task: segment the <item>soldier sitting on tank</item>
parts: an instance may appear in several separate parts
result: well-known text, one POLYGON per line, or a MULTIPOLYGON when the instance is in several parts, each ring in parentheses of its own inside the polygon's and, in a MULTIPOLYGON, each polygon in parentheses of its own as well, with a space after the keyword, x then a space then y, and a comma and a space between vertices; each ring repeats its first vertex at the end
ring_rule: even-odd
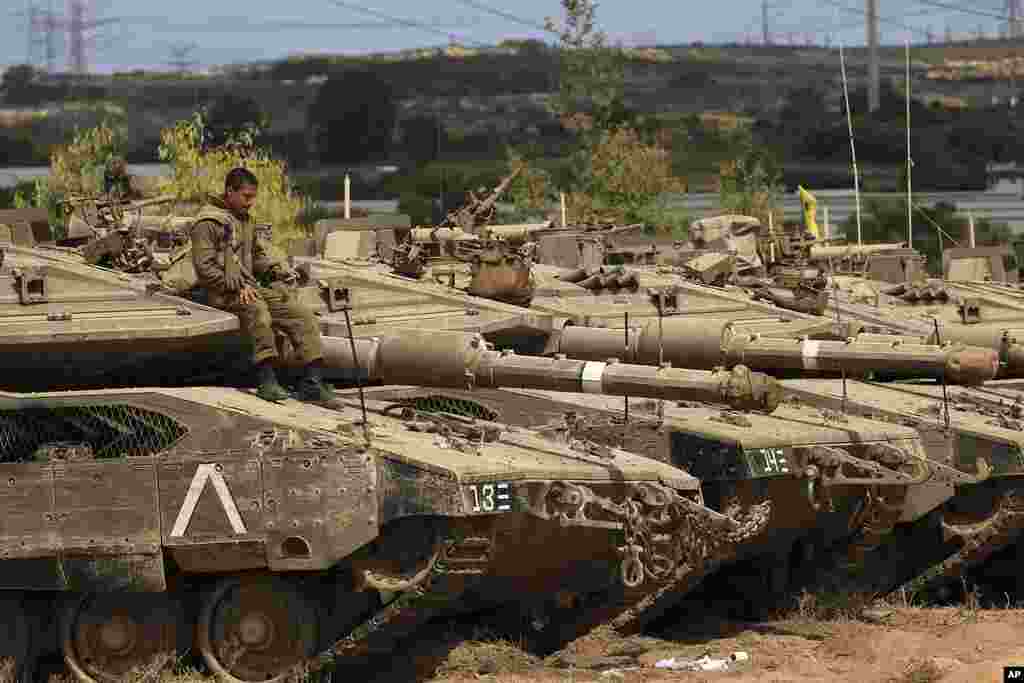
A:
POLYGON ((136 184, 132 175, 128 173, 125 160, 121 157, 115 156, 110 159, 104 172, 104 192, 114 198, 125 200, 137 200, 143 197, 136 184))
POLYGON ((243 333, 253 345, 252 360, 258 372, 259 381, 258 396, 274 402, 289 398, 289 393, 279 384, 274 368, 278 355, 273 328, 281 329, 289 340, 299 361, 305 365, 305 375, 299 386, 299 399, 325 402, 335 396, 321 379, 323 352, 319 328, 311 309, 299 302, 287 286, 297 281, 298 276, 287 264, 269 255, 265 246, 257 237, 248 212, 257 195, 258 179, 247 169, 235 168, 226 175, 223 197, 210 197, 197 216, 191 227, 192 258, 200 289, 211 306, 233 313, 239 317, 243 333), (269 286, 262 286, 256 277, 265 277, 274 283, 269 286))

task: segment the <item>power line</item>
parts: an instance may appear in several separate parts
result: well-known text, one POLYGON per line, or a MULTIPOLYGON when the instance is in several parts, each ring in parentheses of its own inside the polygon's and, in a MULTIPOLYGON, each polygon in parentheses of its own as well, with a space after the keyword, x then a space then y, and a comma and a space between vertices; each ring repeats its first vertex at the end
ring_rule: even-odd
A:
MULTIPOLYGON (((924 35, 928 33, 926 30, 906 24, 890 17, 885 17, 879 16, 877 20, 881 23, 901 28, 905 30, 924 35)), ((819 0, 820 2, 834 7, 841 11, 848 13, 855 14, 863 18, 865 14, 864 9, 854 8, 849 6, 835 0, 819 0)))
POLYGON ((478 0, 455 0, 459 3, 493 15, 521 25, 527 26, 541 31, 555 33, 554 31, 550 31, 547 26, 538 22, 511 14, 477 1, 478 0))
POLYGON ((952 4, 935 0, 914 0, 919 4, 953 11, 966 14, 999 19, 1005 21, 1009 19, 1008 15, 971 8, 967 8, 952 4))
MULTIPOLYGON (((340 0, 328 0, 331 4, 367 15, 382 19, 412 28, 415 28, 444 36, 450 40, 453 36, 449 33, 439 30, 428 24, 414 20, 411 20, 393 16, 374 10, 340 0)), ((472 40, 465 40, 464 42, 473 44, 479 47, 491 47, 487 44, 472 40)))
MULTIPOLYGON (((338 23, 323 22, 319 23, 286 20, 248 23, 241 17, 211 17, 209 21, 197 24, 169 24, 164 17, 134 16, 119 19, 121 24, 143 24, 155 29, 165 29, 169 32, 203 32, 224 33, 275 32, 285 30, 328 30, 351 29, 356 30, 393 28, 406 25, 391 21, 374 21, 338 23)), ((423 23, 439 28, 479 25, 479 21, 468 22, 464 20, 450 23, 423 23)))

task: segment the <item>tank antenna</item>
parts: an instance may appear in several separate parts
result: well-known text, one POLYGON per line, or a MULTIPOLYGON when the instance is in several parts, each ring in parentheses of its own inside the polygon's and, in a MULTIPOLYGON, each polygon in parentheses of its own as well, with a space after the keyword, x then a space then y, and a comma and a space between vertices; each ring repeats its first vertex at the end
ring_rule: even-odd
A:
POLYGON ((362 383, 361 370, 354 342, 354 336, 350 316, 351 300, 348 288, 344 289, 340 298, 341 308, 344 313, 353 361, 356 373, 356 379, 362 415, 363 433, 365 441, 368 447, 371 443, 364 393, 362 383))
POLYGON ((858 172, 851 112, 848 91, 847 79, 844 54, 842 41, 840 39, 839 51, 842 79, 844 100, 846 107, 846 116, 850 143, 854 186, 856 218, 857 236, 857 241, 858 245, 862 245, 861 214, 859 187, 859 176, 858 172))
MULTIPOLYGON (((663 294, 659 294, 657 307, 659 327, 659 368, 664 368, 663 349, 663 306, 665 302, 663 294)), ((660 421, 664 421, 664 399, 659 399, 658 408, 658 416, 660 421)))
MULTIPOLYGON (((628 359, 629 339, 629 315, 628 311, 624 311, 624 347, 625 349, 624 354, 628 359)), ((625 415, 624 413, 625 422, 628 423, 629 417, 629 399, 628 395, 624 395, 624 407, 625 415)))
POLYGON ((847 404, 847 374, 844 366, 842 369, 842 394, 841 413, 846 416, 847 404))
MULTIPOLYGON (((943 405, 944 420, 946 430, 948 431, 950 427, 950 418, 948 393, 945 370, 943 369, 942 373, 943 405)), ((934 327, 935 329, 936 345, 941 347, 941 341, 939 327, 937 318, 933 318, 934 327)))

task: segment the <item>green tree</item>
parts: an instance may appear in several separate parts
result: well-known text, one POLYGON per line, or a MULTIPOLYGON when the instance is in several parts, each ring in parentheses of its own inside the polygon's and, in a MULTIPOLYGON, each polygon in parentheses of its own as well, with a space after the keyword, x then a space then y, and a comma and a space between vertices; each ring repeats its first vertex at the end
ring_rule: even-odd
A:
POLYGON ((0 89, 3 93, 5 101, 10 104, 30 104, 36 100, 39 88, 38 83, 38 71, 29 64, 10 66, 4 73, 0 85, 0 89))
POLYGON ((254 99, 229 93, 220 97, 207 107, 203 117, 205 122, 203 144, 205 148, 217 147, 239 141, 245 136, 247 144, 256 145, 261 144, 261 136, 270 124, 269 117, 254 99))
MULTIPOLYGON (((941 274, 943 250, 958 245, 967 247, 969 236, 969 217, 957 212, 956 204, 948 202, 940 202, 930 207, 915 207, 912 223, 913 248, 927 257, 926 269, 933 275, 941 274)), ((907 242, 907 200, 868 200, 862 209, 861 220, 861 236, 863 242, 907 242)), ((1012 241, 1013 234, 1008 225, 979 217, 975 222, 975 241, 980 246, 1008 244, 1012 241)), ((848 242, 856 244, 857 239, 856 214, 851 214, 841 226, 848 242)))
POLYGON ((408 156, 411 161, 421 164, 438 160, 439 149, 442 145, 447 148, 448 138, 447 131, 436 117, 432 116, 420 115, 406 120, 401 123, 402 135, 402 148, 408 156))
POLYGON ((719 182, 719 191, 722 208, 729 212, 756 217, 766 226, 770 215, 775 224, 781 225, 783 214, 780 199, 784 190, 781 171, 773 158, 764 148, 756 146, 748 133, 742 132, 734 137, 734 158, 720 165, 719 182))
MULTIPOLYGON (((559 34, 560 90, 552 106, 564 127, 577 133, 577 146, 571 155, 560 189, 565 190, 569 220, 576 223, 644 222, 648 227, 677 229, 663 204, 663 195, 681 190, 682 182, 672 174, 673 158, 658 137, 658 130, 626 107, 624 95, 625 61, 622 51, 608 46, 606 35, 595 27, 596 4, 590 0, 561 0, 564 17, 560 24, 550 18, 545 22, 549 30, 559 34)), ((549 174, 532 166, 518 154, 510 152, 509 165, 512 169, 525 165, 513 185, 511 194, 519 211, 543 212, 556 194, 549 174)))
POLYGON ((314 136, 321 162, 355 164, 383 157, 390 151, 393 131, 397 120, 397 103, 391 86, 371 70, 351 70, 330 78, 321 86, 316 98, 308 109, 308 122, 314 136))
POLYGON ((559 35, 559 57, 560 63, 559 94, 552 105, 566 128, 586 133, 594 130, 599 137, 601 131, 628 123, 630 115, 624 104, 625 60, 621 50, 609 47, 605 32, 596 29, 595 18, 597 4, 590 0, 561 0, 564 17, 560 23, 549 17, 545 22, 547 29, 559 35))

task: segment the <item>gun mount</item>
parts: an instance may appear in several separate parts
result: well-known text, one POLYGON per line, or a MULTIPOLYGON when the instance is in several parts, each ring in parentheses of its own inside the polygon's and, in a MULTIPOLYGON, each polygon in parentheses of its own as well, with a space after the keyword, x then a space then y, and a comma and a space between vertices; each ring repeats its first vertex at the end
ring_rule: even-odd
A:
POLYGON ((186 239, 182 232, 162 226, 143 225, 143 209, 175 201, 175 196, 166 195, 143 200, 128 200, 115 196, 104 195, 99 197, 75 196, 64 201, 64 211, 68 219, 68 233, 63 241, 68 244, 82 243, 81 250, 86 263, 110 268, 128 273, 144 273, 156 266, 152 244, 163 239, 172 243, 183 244, 186 239))
POLYGON ((497 239, 471 234, 457 228, 440 227, 431 229, 421 228, 410 230, 407 239, 392 250, 392 266, 396 273, 413 278, 422 278, 429 270, 436 281, 456 287, 456 279, 468 274, 467 292, 473 295, 523 306, 530 305, 534 288, 531 273, 535 249, 533 243, 525 242, 517 246, 505 239, 497 239), (459 273, 449 267, 454 264, 469 264, 468 273, 459 273))
POLYGON ((437 227, 446 228, 457 228, 469 232, 475 232, 480 228, 493 222, 496 212, 496 205, 499 198, 508 188, 517 175, 521 172, 523 167, 521 165, 508 175, 501 179, 498 185, 488 193, 483 187, 478 190, 479 194, 469 191, 466 204, 459 208, 449 212, 437 227))

